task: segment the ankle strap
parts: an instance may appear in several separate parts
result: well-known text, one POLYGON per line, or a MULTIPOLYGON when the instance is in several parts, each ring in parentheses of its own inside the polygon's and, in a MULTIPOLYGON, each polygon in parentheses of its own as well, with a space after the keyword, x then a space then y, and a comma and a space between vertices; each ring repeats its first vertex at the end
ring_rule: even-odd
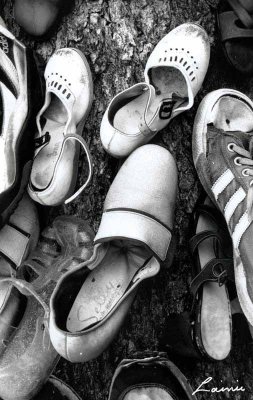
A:
POLYGON ((89 169, 89 173, 86 182, 70 197, 66 200, 65 199, 65 204, 67 204, 69 203, 79 196, 85 188, 86 188, 90 181, 92 176, 93 170, 92 162, 92 158, 87 144, 84 139, 80 136, 76 134, 67 134, 64 139, 64 143, 63 144, 68 140, 74 139, 75 140, 79 142, 85 152, 87 158, 89 169))

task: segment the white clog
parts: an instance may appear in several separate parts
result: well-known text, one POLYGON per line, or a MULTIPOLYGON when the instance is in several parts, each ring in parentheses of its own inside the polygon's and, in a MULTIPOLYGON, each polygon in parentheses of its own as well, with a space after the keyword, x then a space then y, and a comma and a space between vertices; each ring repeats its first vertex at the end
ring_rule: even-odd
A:
POLYGON ((148 59, 144 73, 145 83, 137 84, 117 95, 111 102, 103 117, 100 133, 103 146, 108 153, 115 157, 125 157, 138 147, 148 142, 176 116, 182 112, 189 109, 193 106, 195 96, 201 87, 207 71, 210 57, 210 46, 208 36, 204 29, 198 25, 191 23, 187 23, 177 27, 164 37, 157 45, 148 59))

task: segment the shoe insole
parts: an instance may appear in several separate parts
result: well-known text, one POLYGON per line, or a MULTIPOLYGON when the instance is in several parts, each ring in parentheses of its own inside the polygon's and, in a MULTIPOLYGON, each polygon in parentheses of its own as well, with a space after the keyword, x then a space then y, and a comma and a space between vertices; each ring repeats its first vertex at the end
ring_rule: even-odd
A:
POLYGON ((225 131, 234 131, 251 132, 253 129, 253 116, 252 109, 243 101, 231 96, 222 96, 219 100, 215 105, 212 110, 210 114, 210 122, 212 122, 216 128, 221 129, 225 131))
MULTIPOLYGON (((48 108, 41 117, 45 119, 45 124, 42 131, 42 135, 45 135, 47 131, 50 135, 50 142, 40 150, 34 160, 31 176, 31 182, 37 189, 42 190, 46 188, 50 183, 54 175, 55 167, 60 155, 64 138, 64 131, 67 120, 67 111, 61 101, 56 96, 52 94, 51 102, 48 108)), ((75 144, 68 140, 65 145, 65 153, 66 161, 74 158, 75 151, 75 144)))
MULTIPOLYGON (((179 97, 182 97, 182 101, 180 100, 175 104, 174 108, 178 108, 185 100, 183 99, 188 97, 188 91, 186 82, 184 76, 179 70, 172 67, 159 67, 151 69, 151 81, 156 90, 156 94, 154 98, 150 103, 146 116, 146 120, 147 124, 150 124, 159 106, 163 99, 171 98, 174 93, 179 97)), ((130 135, 135 134, 139 131, 140 120, 144 115, 149 95, 149 91, 146 91, 118 110, 114 117, 113 124, 115 128, 130 135)))
MULTIPOLYGON (((222 360, 228 355, 231 349, 231 334, 230 321, 231 313, 229 300, 225 285, 220 287, 216 282, 206 282, 203 286, 201 314, 201 336, 203 345, 208 355, 217 360, 222 360)), ((214 242, 212 238, 204 240, 199 246, 198 249, 200 264, 202 268, 212 259, 216 257, 214 250, 214 242)), ((207 217, 200 215, 197 226, 196 234, 203 231, 213 231, 217 230, 217 224, 207 217)), ((210 199, 206 199, 205 204, 211 205, 210 199)))
POLYGON ((110 242, 110 246, 104 258, 98 266, 89 274, 81 288, 73 304, 67 319, 67 329, 71 332, 79 332, 104 319, 124 295, 134 276, 150 255, 146 249, 137 245, 132 245, 130 241, 125 240, 121 241, 110 242))
POLYGON ((174 400, 177 398, 171 396, 165 389, 158 387, 153 386, 151 387, 141 387, 135 388, 131 390, 124 396, 122 400, 174 400))

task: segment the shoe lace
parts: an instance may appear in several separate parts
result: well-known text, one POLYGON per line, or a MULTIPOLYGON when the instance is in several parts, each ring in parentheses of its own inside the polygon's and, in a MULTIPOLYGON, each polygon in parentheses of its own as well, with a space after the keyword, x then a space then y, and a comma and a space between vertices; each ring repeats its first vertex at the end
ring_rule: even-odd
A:
MULTIPOLYGON (((239 166, 244 166, 244 165, 248 167, 243 169, 242 174, 244 176, 253 176, 253 154, 249 151, 234 143, 230 145, 233 151, 239 155, 239 156, 234 159, 235 164, 239 166)), ((248 213, 253 219, 253 179, 252 178, 248 192, 247 197, 247 207, 248 213)))

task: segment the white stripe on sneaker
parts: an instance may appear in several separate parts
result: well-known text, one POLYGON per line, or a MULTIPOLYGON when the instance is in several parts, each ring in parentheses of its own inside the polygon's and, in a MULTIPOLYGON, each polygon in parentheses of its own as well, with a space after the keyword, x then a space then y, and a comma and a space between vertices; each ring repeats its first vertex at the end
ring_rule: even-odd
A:
POLYGON ((225 209, 224 210, 224 215, 227 223, 229 223, 230 220, 236 209, 241 202, 245 199, 246 195, 246 194, 242 187, 240 187, 231 197, 226 205, 225 209))
POLYGON ((234 178, 234 176, 231 170, 227 169, 217 180, 214 184, 211 189, 214 195, 216 200, 217 200, 218 197, 224 190, 234 178))
POLYGON ((234 246, 237 250, 239 247, 240 241, 243 235, 251 223, 252 221, 249 217, 247 211, 242 215, 242 216, 239 221, 235 227, 233 234, 232 233, 232 238, 234 246))

